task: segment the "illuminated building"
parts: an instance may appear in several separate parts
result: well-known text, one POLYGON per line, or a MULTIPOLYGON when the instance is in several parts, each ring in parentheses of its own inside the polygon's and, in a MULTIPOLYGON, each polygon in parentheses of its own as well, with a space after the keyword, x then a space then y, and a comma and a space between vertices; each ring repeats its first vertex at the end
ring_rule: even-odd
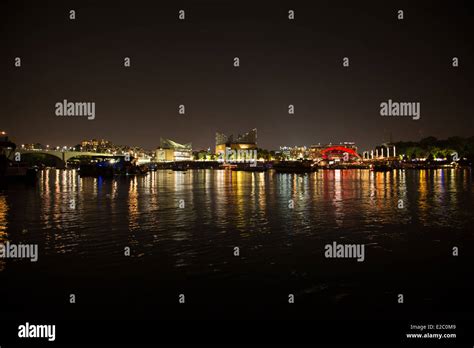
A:
POLYGON ((307 147, 305 146, 295 146, 291 147, 285 146, 284 147, 280 147, 280 152, 285 159, 294 160, 303 159, 307 159, 309 156, 309 152, 307 147))
POLYGON ((167 139, 160 138, 160 146, 157 150, 156 148, 155 159, 158 162, 181 161, 189 161, 193 160, 192 145, 191 143, 184 144, 180 144, 174 141, 167 139))
POLYGON ((84 147, 107 147, 111 145, 112 144, 108 141, 103 139, 98 140, 96 139, 93 139, 89 140, 84 140, 81 142, 81 146, 84 147))
POLYGON ((216 146, 215 150, 216 154, 225 152, 227 147, 233 150, 240 150, 257 149, 257 129, 252 129, 252 130, 242 135, 239 134, 236 138, 233 135, 227 136, 221 133, 216 133, 216 146))

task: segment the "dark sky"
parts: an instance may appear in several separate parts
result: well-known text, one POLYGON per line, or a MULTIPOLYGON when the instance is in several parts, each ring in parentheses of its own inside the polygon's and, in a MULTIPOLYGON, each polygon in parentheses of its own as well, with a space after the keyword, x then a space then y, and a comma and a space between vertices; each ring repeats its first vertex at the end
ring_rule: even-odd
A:
POLYGON ((104 138, 119 144, 139 145, 151 149, 158 145, 160 136, 182 142, 192 142, 195 149, 213 147, 216 131, 236 134, 257 127, 259 147, 277 148, 281 145, 309 145, 320 142, 356 141, 361 151, 381 142, 389 140, 414 140, 431 135, 441 138, 474 135, 473 116, 473 11, 468 7, 469 1, 360 1, 173 1, 139 1, 11 1, 2 4, 1 17, 0 75, 1 79, 0 125, 17 144, 37 142, 54 145, 75 145, 83 139, 104 138), (388 100, 421 102, 421 119, 417 121, 403 117, 386 118, 379 116, 380 102, 388 100), (96 102, 96 118, 92 121, 83 118, 55 117, 55 103, 63 100, 96 102), (178 21, 178 9, 186 10, 186 21, 178 21), (14 68, 14 59, 17 55, 22 58, 22 68, 14 68), (459 57, 461 67, 453 68, 451 64, 453 56, 459 57), (342 68, 342 57, 350 57, 350 68, 342 68), (295 21, 287 20, 288 9, 295 9, 295 21), (295 104, 295 116, 287 115, 288 104, 295 104), (186 115, 178 115, 178 104, 186 105, 186 115), (233 59, 236 55, 241 61, 241 68, 233 68, 233 59), (76 21, 69 20, 69 9, 76 9, 76 21), (131 57, 131 68, 123 68, 123 59, 131 57), (397 9, 404 10, 405 20, 397 20, 397 9))

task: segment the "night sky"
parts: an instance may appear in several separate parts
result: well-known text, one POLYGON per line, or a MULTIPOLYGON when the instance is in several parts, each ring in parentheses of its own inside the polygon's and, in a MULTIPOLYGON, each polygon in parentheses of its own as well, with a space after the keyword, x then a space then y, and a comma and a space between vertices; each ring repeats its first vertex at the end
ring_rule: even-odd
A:
POLYGON ((282 145, 310 145, 316 143, 355 141, 361 151, 387 140, 416 140, 431 135, 439 138, 474 135, 473 116, 473 11, 468 7, 469 1, 380 1, 374 2, 338 1, 168 1, 10 1, 2 3, 1 18, 0 74, 1 78, 0 125, 17 144, 38 142, 53 145, 75 145, 84 139, 104 138, 118 144, 138 145, 152 150, 158 146, 160 136, 184 143, 192 141, 194 149, 214 147, 215 131, 238 134, 257 127, 259 147, 275 149, 282 145), (380 103, 388 100, 421 102, 421 120, 402 117, 386 118, 380 116, 380 103), (63 100, 96 102, 96 119, 91 121, 80 117, 56 117, 54 104, 63 100), (22 57, 22 68, 14 68, 14 57, 22 57), (131 57, 131 68, 123 67, 123 57, 131 57), (350 68, 342 67, 342 57, 350 57, 350 68), (178 115, 178 104, 186 105, 186 115, 178 115), (179 9, 186 10, 186 20, 178 20, 179 9), (76 20, 69 20, 69 9, 76 9, 76 20), (459 68, 452 68, 452 57, 459 57, 459 68), (295 115, 288 115, 288 104, 295 104, 295 115), (397 20, 398 9, 404 10, 405 20, 397 20), (233 57, 240 57, 240 68, 233 67, 233 57), (295 21, 288 20, 289 9, 295 10, 295 21))

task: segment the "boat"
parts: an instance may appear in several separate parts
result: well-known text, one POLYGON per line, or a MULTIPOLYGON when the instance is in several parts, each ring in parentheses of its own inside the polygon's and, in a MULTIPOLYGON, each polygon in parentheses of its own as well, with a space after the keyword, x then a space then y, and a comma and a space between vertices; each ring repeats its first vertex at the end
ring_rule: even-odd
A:
POLYGON ((317 168, 314 162, 309 160, 298 160, 296 161, 281 161, 273 163, 273 169, 278 173, 309 173, 313 172, 317 170, 317 168))
POLYGON ((38 178, 39 169, 35 167, 31 167, 19 164, 12 164, 7 167, 5 174, 3 179, 7 181, 21 181, 29 183, 35 183, 38 178))
POLYGON ((237 169, 237 165, 236 164, 228 163, 223 163, 219 165, 218 169, 231 170, 235 170, 237 169))
POLYGON ((7 136, 3 134, 4 135, 0 140, 0 183, 15 182, 35 183, 38 178, 39 169, 35 166, 30 166, 26 163, 13 161, 10 159, 14 153, 16 148, 16 144, 9 141, 7 136))
POLYGON ((244 162, 242 163, 238 163, 233 167, 230 169, 237 171, 256 172, 263 172, 267 170, 267 168, 263 162, 256 162, 252 163, 248 162, 244 162))
POLYGON ((105 177, 109 177, 127 175, 143 175, 149 172, 149 168, 145 165, 139 165, 135 164, 133 160, 126 162, 124 158, 120 157, 119 159, 110 159, 100 160, 96 162, 91 163, 81 164, 79 168, 79 173, 81 177, 87 177, 89 176, 96 177, 100 176, 105 177))
POLYGON ((187 171, 188 167, 187 164, 178 162, 174 162, 172 166, 172 170, 175 171, 187 171))
POLYGON ((393 169, 392 166, 387 163, 385 164, 372 164, 370 168, 371 171, 378 172, 385 172, 390 171, 393 169))

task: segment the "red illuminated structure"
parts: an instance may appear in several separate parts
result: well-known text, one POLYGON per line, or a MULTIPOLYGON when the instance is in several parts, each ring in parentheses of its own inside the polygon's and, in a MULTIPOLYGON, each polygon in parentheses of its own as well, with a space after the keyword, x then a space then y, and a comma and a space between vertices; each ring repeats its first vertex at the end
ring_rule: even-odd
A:
POLYGON ((327 159, 328 159, 328 154, 330 153, 334 153, 334 152, 343 154, 344 153, 348 153, 348 154, 358 158, 362 158, 361 157, 354 149, 343 146, 331 146, 326 148, 321 151, 322 158, 327 159))

